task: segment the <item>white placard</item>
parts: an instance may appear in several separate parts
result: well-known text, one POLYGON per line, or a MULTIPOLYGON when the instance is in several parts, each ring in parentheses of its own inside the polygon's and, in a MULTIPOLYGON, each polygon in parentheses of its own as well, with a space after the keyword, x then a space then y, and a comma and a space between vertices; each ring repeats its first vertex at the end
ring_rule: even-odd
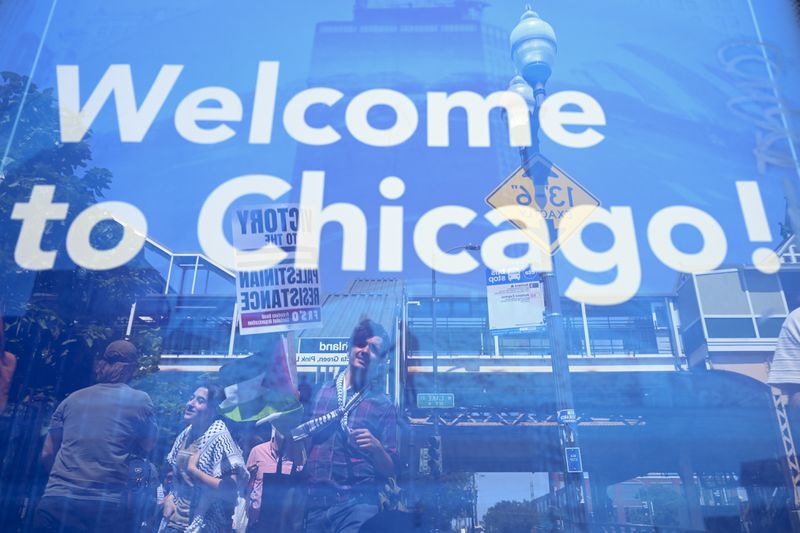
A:
POLYGON ((296 204, 266 204, 237 208, 233 214, 233 243, 236 250, 236 289, 240 331, 241 335, 278 332, 322 326, 319 270, 295 268, 294 263, 297 252, 297 237, 301 222, 302 213, 296 204), (276 253, 287 255, 279 264, 275 264, 276 253), (266 250, 262 248, 270 244, 274 246, 266 250))
POLYGON ((489 320, 489 327, 493 335, 503 334, 518 333, 544 325, 544 302, 543 285, 537 273, 530 270, 506 272, 487 269, 487 296, 489 320))

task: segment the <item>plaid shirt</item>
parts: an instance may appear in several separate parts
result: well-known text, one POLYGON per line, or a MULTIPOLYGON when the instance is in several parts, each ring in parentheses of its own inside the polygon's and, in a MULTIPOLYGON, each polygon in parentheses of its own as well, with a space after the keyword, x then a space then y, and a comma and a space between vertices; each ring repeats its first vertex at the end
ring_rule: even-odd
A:
MULTIPOLYGON (((356 489, 363 490, 377 489, 384 481, 377 472, 369 457, 361 452, 349 441, 339 419, 313 436, 305 469, 311 487, 344 490, 356 489)), ((349 429, 367 428, 379 441, 396 466, 398 460, 397 414, 388 397, 380 391, 368 392, 366 396, 348 415, 348 425, 349 429)), ((313 417, 321 416, 337 408, 338 402, 336 384, 332 381, 324 385, 318 393, 314 405, 313 417)), ((347 394, 347 400, 355 393, 349 388, 347 394)))

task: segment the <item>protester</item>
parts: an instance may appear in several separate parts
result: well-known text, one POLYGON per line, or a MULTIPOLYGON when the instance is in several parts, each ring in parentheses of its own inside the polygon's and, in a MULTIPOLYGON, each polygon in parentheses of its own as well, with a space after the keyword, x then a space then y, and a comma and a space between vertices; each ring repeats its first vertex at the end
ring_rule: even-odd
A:
POLYGON ((197 388, 187 403, 183 419, 191 424, 178 435, 166 459, 174 471, 173 490, 165 497, 163 505, 163 517, 161 530, 167 533, 230 532, 232 524, 231 516, 237 500, 239 488, 247 485, 248 475, 241 451, 218 414, 218 407, 224 396, 222 389, 215 385, 206 384, 197 388))
POLYGON ((389 348, 389 339, 383 327, 368 319, 364 319, 355 327, 350 340, 349 366, 334 380, 324 385, 315 399, 313 413, 320 420, 330 419, 325 415, 339 410, 333 422, 318 428, 313 422, 305 427, 311 428, 309 457, 305 468, 309 486, 307 505, 306 532, 356 533, 362 525, 379 511, 379 492, 396 473, 395 465, 398 461, 397 416, 393 405, 383 390, 384 377, 382 365, 389 348))
POLYGON ((777 387, 788 397, 788 417, 796 445, 800 436, 800 307, 791 312, 784 321, 779 334, 772 362, 770 366, 768 377, 768 383, 777 387))
POLYGON ((248 458, 247 466, 251 476, 249 489, 248 518, 248 531, 255 532, 267 531, 275 533, 295 531, 302 526, 302 507, 298 508, 301 504, 295 497, 295 490, 300 488, 296 474, 302 470, 304 461, 304 449, 302 443, 295 443, 273 427, 271 439, 253 448, 248 458), (264 520, 259 521, 262 509, 262 499, 269 503, 264 520))
POLYGON ((112 342, 95 364, 96 384, 73 393, 60 403, 53 415, 41 455, 42 463, 51 471, 45 490, 34 515, 33 530, 39 532, 105 532, 128 527, 130 514, 127 505, 127 493, 129 482, 129 457, 150 451, 154 445, 157 431, 151 399, 146 393, 132 389, 128 384, 138 366, 138 352, 130 342, 121 340, 112 342))

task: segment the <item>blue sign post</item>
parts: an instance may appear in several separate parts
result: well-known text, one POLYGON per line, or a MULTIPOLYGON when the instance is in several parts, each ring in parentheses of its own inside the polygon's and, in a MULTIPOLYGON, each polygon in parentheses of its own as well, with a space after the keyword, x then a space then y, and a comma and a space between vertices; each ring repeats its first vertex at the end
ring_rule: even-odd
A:
POLYGON ((565 455, 567 470, 568 473, 578 473, 583 472, 582 461, 580 447, 565 447, 565 455))

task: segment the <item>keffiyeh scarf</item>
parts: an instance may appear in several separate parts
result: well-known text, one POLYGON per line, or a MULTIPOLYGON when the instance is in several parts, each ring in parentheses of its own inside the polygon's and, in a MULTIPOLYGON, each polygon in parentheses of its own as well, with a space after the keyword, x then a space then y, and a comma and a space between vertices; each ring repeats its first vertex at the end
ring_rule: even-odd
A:
MULTIPOLYGON (((235 474, 239 487, 246 486, 249 477, 241 450, 235 442, 223 421, 216 419, 197 441, 198 454, 197 468, 206 474, 218 478, 228 474, 235 474)), ((226 512, 224 501, 209 495, 207 491, 201 491, 200 502, 194 502, 194 515, 185 533, 220 533, 230 531, 231 525, 230 509, 226 512)), ((177 463, 178 453, 185 445, 191 431, 191 425, 178 435, 167 457, 168 463, 174 467, 177 463)))

